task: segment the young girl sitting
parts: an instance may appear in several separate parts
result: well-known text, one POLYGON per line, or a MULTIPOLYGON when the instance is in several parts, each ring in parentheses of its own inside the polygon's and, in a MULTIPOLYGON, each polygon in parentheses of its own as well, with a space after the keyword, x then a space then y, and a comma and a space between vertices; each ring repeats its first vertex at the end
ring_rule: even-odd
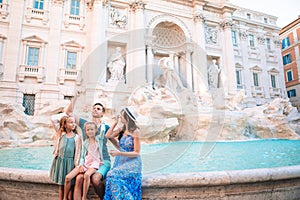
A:
POLYGON ((77 134, 76 130, 76 126, 75 119, 69 116, 63 116, 60 120, 60 127, 57 133, 57 138, 53 154, 54 154, 54 157, 50 171, 50 177, 53 181, 59 185, 59 199, 61 200, 63 199, 65 178, 68 173, 72 171, 75 167, 79 165, 80 155, 82 143, 81 137, 77 134))
POLYGON ((90 177, 97 171, 99 167, 102 163, 102 159, 103 157, 100 153, 99 149, 102 149, 102 144, 104 143, 100 140, 102 140, 99 135, 96 136, 98 128, 97 127, 96 123, 92 122, 86 122, 84 125, 84 130, 88 138, 84 141, 84 145, 82 151, 80 161, 80 165, 72 170, 66 177, 65 182, 65 188, 64 199, 67 199, 67 196, 71 186, 71 180, 80 173, 84 173, 83 194, 82 200, 86 200, 87 194, 89 188, 90 182, 90 177))

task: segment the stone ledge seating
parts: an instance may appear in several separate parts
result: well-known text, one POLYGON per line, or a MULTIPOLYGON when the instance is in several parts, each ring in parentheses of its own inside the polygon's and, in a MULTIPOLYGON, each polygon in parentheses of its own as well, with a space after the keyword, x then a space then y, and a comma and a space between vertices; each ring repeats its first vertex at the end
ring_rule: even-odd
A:
MULTIPOLYGON (((269 199, 296 200, 300 199, 300 166, 289 166, 289 167, 253 169, 249 170, 226 171, 214 172, 185 173, 181 174, 147 174, 143 175, 143 199, 159 199, 163 200, 168 199, 205 199, 211 200, 216 199, 225 200, 236 200, 240 199, 247 200, 262 200, 269 199)), ((50 181, 48 171, 22 169, 0 168, 0 200, 6 200, 33 199, 52 200, 58 198, 58 186, 50 181)), ((89 199, 98 199, 91 186, 88 195, 89 199)))

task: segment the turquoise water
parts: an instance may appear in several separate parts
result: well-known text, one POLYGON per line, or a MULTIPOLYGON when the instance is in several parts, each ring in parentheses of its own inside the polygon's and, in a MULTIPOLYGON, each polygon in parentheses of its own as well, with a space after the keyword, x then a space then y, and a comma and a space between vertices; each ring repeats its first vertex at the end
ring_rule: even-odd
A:
MULTIPOLYGON (((270 168, 286 166, 300 165, 300 140, 253 140, 255 141, 232 142, 177 142, 146 145, 142 145, 142 150, 141 154, 143 162, 143 173, 175 173, 194 172, 213 171, 238 170, 260 168, 270 168)), ((4 149, 0 150, 0 167, 19 168, 30 169, 49 170, 51 165, 53 147, 34 147, 30 148, 22 148, 4 149)))

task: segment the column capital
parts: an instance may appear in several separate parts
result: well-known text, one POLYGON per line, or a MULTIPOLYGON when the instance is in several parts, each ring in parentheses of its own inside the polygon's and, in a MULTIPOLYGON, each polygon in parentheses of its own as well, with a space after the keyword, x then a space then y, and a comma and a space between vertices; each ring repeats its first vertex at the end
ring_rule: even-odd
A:
POLYGON ((233 28, 232 27, 234 24, 232 20, 233 19, 225 19, 224 21, 220 23, 220 26, 225 29, 229 28, 233 28))
POLYGON ((277 38, 274 38, 274 43, 276 47, 280 47, 281 43, 281 39, 280 41, 279 37, 275 37, 277 38))
POLYGON ((88 7, 91 11, 95 3, 100 4, 102 3, 103 6, 107 6, 109 4, 109 0, 86 0, 87 7, 88 7))
POLYGON ((203 12, 199 11, 195 13, 193 17, 195 22, 197 23, 198 22, 205 22, 206 19, 203 12))
POLYGON ((188 42, 187 44, 186 42, 186 48, 185 52, 188 53, 192 53, 194 49, 193 43, 188 42))
POLYGON ((155 37, 153 36, 146 36, 145 39, 145 45, 148 47, 153 47, 154 43, 154 41, 155 37))
POLYGON ((142 1, 144 0, 132 0, 129 2, 130 10, 133 11, 140 10, 144 10, 146 4, 142 1))

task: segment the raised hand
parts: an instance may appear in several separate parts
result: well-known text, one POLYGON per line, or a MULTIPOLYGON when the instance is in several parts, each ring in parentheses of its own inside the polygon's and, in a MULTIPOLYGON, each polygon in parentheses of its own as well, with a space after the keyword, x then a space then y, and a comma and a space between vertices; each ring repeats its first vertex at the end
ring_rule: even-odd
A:
POLYGON ((119 122, 120 116, 120 115, 115 115, 112 117, 113 123, 117 123, 116 124, 119 122))

